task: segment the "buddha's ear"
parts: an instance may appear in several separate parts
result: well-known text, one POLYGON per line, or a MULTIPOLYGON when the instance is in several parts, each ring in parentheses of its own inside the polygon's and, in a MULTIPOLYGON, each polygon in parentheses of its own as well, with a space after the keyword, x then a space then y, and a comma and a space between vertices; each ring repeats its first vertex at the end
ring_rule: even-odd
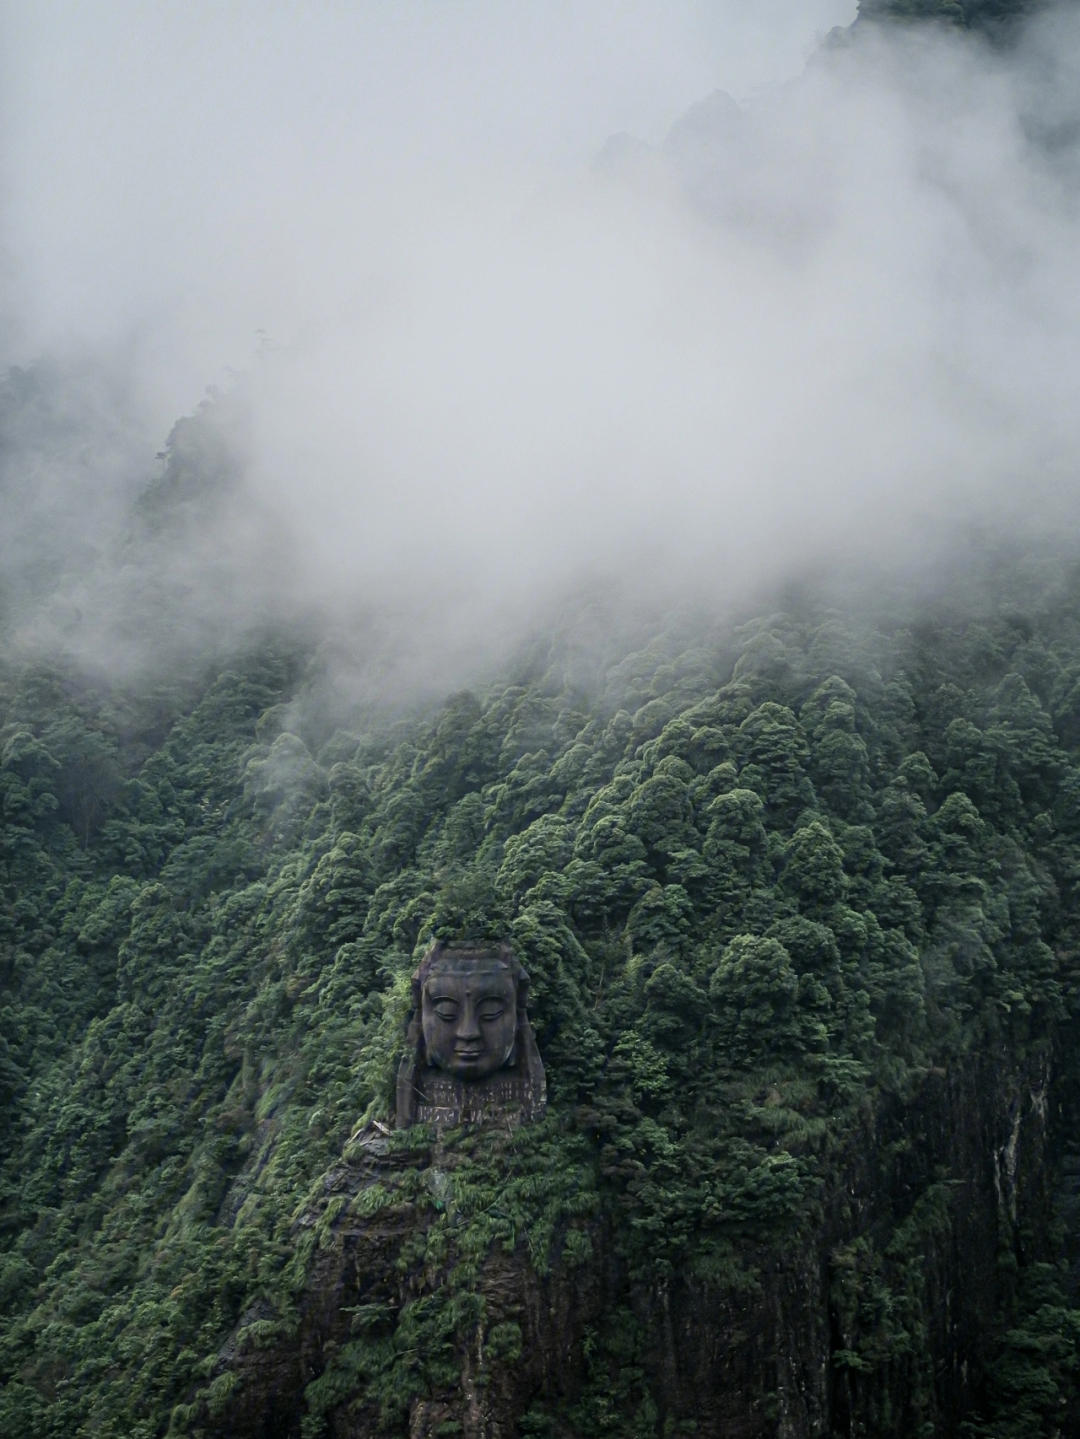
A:
POLYGON ((419 1062, 425 1066, 428 1062, 426 1043, 419 1008, 415 1013, 415 1018, 411 1027, 415 1032, 415 1048, 419 1062))
MULTIPOLYGON (((515 982, 519 1020, 524 1018, 527 1008, 530 983, 530 978, 527 972, 515 956, 509 955, 511 966, 515 982)), ((509 946, 506 947, 509 952, 509 946)))
POLYGON ((414 1007, 409 1017, 406 1034, 406 1050, 414 1050, 422 1063, 426 1063, 426 1044, 424 1038, 420 1007, 414 1007))

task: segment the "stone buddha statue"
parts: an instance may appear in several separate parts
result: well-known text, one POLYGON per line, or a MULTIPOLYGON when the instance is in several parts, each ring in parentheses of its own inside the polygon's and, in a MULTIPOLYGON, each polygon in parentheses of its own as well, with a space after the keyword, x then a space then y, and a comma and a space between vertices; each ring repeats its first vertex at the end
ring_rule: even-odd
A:
POLYGON ((399 1128, 423 1121, 438 1128, 496 1120, 522 1124, 540 1115, 547 1101, 544 1071, 527 1011, 529 977, 506 943, 495 945, 447 945, 438 940, 426 954, 412 978, 413 1009, 408 1028, 405 1053, 398 1071, 396 1121, 399 1128))

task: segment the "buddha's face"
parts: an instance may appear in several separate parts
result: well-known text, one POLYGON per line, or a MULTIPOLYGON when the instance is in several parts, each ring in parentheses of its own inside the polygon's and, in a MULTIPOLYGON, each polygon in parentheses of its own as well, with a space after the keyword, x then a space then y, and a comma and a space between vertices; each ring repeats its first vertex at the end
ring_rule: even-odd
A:
POLYGON ((429 1063, 464 1079, 480 1079, 500 1069, 511 1057, 516 1033, 516 985, 509 965, 495 957, 450 957, 435 964, 425 981, 422 994, 422 1028, 429 1063))

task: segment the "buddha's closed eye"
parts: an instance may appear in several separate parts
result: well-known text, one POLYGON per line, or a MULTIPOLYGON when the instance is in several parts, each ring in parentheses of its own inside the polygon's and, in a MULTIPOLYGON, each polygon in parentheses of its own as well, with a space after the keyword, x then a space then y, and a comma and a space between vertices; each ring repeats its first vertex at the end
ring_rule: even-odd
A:
POLYGON ((479 1008, 479 1016, 482 1021, 489 1022, 499 1019, 505 1012, 505 1005, 499 1000, 490 1000, 482 1003, 479 1008))
POLYGON ((444 1022, 451 1023, 458 1019, 459 1005, 454 1000, 439 1000, 434 1003, 433 1008, 438 1018, 444 1022))

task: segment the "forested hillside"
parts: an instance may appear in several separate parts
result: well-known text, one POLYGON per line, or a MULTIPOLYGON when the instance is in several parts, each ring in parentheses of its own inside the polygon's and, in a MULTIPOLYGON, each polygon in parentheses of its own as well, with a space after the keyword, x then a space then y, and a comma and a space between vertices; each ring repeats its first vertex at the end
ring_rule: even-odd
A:
POLYGON ((722 1408, 687 1368, 712 1314, 725 1314, 724 1363, 744 1366, 744 1433, 1055 1435, 1076 1422, 1077 1009, 1080 1004, 1080 568, 1066 559, 982 554, 945 598, 831 608, 810 593, 724 625, 682 616, 630 651, 581 646, 572 617, 481 687, 416 712, 356 711, 352 727, 327 726, 324 650, 264 635, 203 674, 110 682, 64 663, 7 656, 1 690, 3 1222, 0 1430, 6 1436, 471 1432, 465 1376, 530 1435, 722 1433, 722 1408), (509 937, 532 978, 530 1003, 552 1095, 546 1119, 511 1136, 463 1134, 431 1156, 429 1136, 409 1131, 382 1142, 382 1170, 354 1138, 389 1118, 412 967, 431 937, 509 937), (260 1406, 258 1355, 298 1353, 321 1271, 347 1228, 395 1222, 403 1299, 352 1304, 349 1332, 322 1345, 292 1391, 260 1406), (497 1312, 485 1276, 507 1262, 549 1284, 601 1290, 573 1362, 538 1378, 528 1367, 521 1314, 497 1312), (821 1324, 818 1377, 785 1380, 784 1323, 753 1319, 814 1292, 821 1324), (972 1263, 977 1293, 947 1282, 972 1263))

